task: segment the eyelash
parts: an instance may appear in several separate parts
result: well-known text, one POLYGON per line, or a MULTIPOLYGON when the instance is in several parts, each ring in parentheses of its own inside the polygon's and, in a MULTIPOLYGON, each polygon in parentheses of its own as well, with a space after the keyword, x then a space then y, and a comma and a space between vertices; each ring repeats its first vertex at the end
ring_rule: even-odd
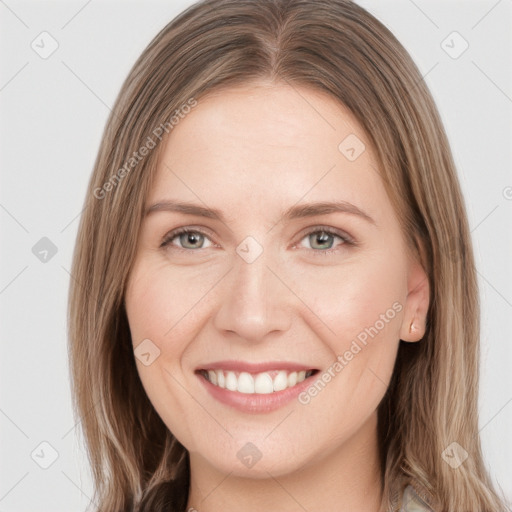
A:
MULTIPOLYGON (((320 250, 322 249, 310 249, 316 254, 329 255, 337 252, 342 247, 346 245, 351 246, 356 246, 357 244, 353 238, 337 229, 326 226, 318 226, 303 234, 303 235, 299 242, 309 235, 316 233, 327 233, 337 237, 344 242, 333 249, 320 250)), ((160 248, 168 247, 172 241, 180 235, 186 233, 200 234, 208 238, 209 238, 208 234, 200 229, 194 229, 187 227, 179 228, 167 234, 162 241, 160 248)), ((199 249, 190 249, 174 246, 173 245, 173 250, 177 250, 183 252, 197 251, 199 249)))

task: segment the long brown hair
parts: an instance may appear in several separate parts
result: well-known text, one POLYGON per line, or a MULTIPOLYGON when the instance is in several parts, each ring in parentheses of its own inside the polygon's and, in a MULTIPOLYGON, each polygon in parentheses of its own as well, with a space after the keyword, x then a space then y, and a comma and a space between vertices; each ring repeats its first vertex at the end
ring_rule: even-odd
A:
POLYGON ((98 512, 185 510, 190 479, 188 455, 157 414, 144 391, 137 372, 124 305, 124 292, 134 257, 146 198, 166 136, 190 105, 215 90, 264 81, 323 90, 350 109, 368 135, 380 165, 380 171, 408 242, 421 258, 430 283, 431 294, 425 338, 415 344, 401 342, 391 383, 378 411, 383 486, 388 508, 408 480, 439 510, 483 512, 505 509, 485 470, 479 441, 477 410, 479 335, 479 310, 476 274, 465 208, 447 138, 430 92, 408 53, 387 28, 359 5, 347 0, 204 0, 191 6, 162 29, 140 56, 126 79, 105 128, 85 202, 73 260, 69 310, 69 352, 75 413, 80 418, 93 474, 98 512), (443 460, 443 452, 455 441, 470 455, 456 470, 443 460))

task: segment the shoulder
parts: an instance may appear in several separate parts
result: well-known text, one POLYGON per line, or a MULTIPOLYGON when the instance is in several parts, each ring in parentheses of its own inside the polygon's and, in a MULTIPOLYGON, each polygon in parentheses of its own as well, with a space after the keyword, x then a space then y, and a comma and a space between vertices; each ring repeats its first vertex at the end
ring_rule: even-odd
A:
POLYGON ((405 488, 402 496, 401 505, 399 512, 435 512, 433 508, 431 508, 429 499, 425 493, 422 493, 421 488, 408 484, 405 488))

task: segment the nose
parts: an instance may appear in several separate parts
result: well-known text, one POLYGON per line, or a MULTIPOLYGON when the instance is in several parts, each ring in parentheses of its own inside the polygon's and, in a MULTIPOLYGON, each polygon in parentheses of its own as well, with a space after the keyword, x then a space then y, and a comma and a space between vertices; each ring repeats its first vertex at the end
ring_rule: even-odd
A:
POLYGON ((215 315, 214 322, 215 327, 225 335, 229 333, 234 338, 251 343, 264 341, 272 333, 283 332, 289 329, 292 318, 293 294, 284 283, 289 284, 274 259, 270 260, 265 251, 253 262, 249 263, 237 255, 232 269, 223 281, 218 299, 219 307, 215 315))

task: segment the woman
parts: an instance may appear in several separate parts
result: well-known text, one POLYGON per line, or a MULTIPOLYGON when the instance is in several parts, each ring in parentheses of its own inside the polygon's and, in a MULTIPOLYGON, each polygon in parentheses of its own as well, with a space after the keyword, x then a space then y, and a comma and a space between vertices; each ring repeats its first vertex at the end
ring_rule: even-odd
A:
POLYGON ((480 449, 477 416, 479 316, 475 270, 466 213, 447 139, 433 100, 411 58, 391 33, 365 10, 348 0, 205 0, 187 9, 156 36, 130 71, 108 122, 90 183, 74 256, 70 302, 70 353, 76 411, 81 417, 95 480, 98 511, 139 510, 362 510, 505 511, 486 473, 480 449))

